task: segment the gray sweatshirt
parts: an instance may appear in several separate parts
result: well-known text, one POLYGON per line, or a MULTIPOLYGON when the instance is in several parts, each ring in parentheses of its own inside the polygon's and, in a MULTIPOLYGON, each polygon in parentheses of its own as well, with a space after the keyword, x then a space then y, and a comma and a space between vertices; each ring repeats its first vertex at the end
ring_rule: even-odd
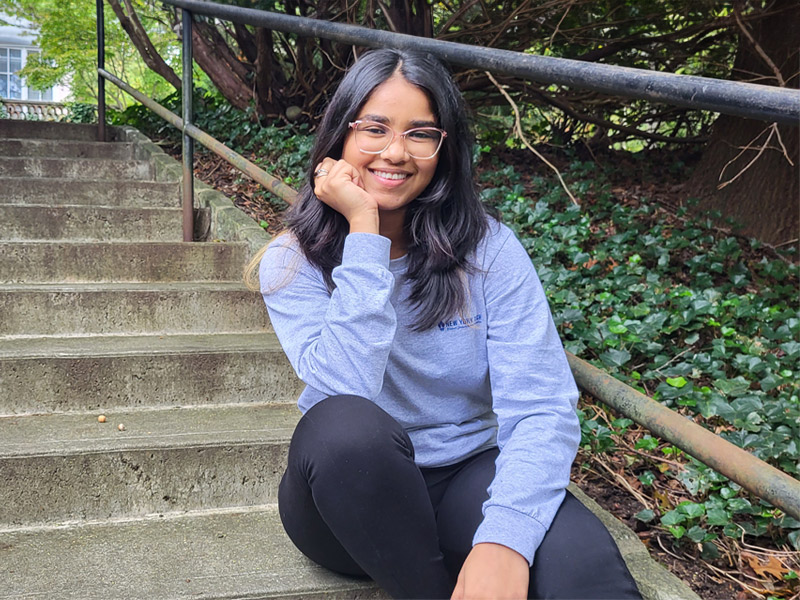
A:
POLYGON ((350 394, 369 398, 403 425, 414 445, 416 461, 421 467, 446 466, 497 445, 500 450, 489 498, 483 505, 483 518, 472 543, 491 542, 505 545, 525 556, 530 563, 562 501, 581 433, 575 411, 578 394, 539 279, 523 247, 507 227, 491 220, 490 232, 475 251, 476 272, 468 277, 470 303, 463 315, 454 315, 427 332, 413 332, 414 311, 408 300, 410 285, 405 278, 406 258, 389 260, 391 240, 378 235, 359 233, 347 235, 341 264, 332 271, 336 289, 329 295, 321 273, 307 262, 291 234, 276 238, 265 254, 260 267, 261 290, 276 333, 298 377, 307 385, 297 402, 303 412, 329 395, 350 394))

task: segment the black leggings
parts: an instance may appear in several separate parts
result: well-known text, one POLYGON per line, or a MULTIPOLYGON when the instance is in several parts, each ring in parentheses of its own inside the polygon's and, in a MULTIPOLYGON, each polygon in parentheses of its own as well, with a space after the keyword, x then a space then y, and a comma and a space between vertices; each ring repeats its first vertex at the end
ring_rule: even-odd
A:
MULTIPOLYGON (((288 467, 280 486, 279 497, 280 514, 287 533, 297 547, 316 563, 339 573, 357 576, 368 575, 394 598, 450 598, 458 572, 471 549, 473 535, 482 520, 481 508, 494 475, 497 449, 488 450, 449 467, 421 469, 415 464, 412 443, 399 423, 372 402, 355 396, 334 396, 315 405, 301 418, 291 441, 288 467)), ((614 542, 602 523, 568 492, 534 558, 528 598, 635 599, 641 598, 614 542)))

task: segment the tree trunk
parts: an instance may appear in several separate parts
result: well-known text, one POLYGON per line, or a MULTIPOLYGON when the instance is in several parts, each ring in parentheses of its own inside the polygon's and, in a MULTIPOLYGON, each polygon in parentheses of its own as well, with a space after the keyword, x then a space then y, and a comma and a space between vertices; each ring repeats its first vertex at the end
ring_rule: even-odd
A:
MULTIPOLYGON (((253 97, 252 90, 237 75, 227 62, 220 59, 222 48, 213 46, 202 34, 198 23, 194 23, 192 29, 193 53, 195 62, 203 69, 220 92, 236 109, 246 110, 253 97)), ((230 54, 230 49, 225 46, 230 54)))
MULTIPOLYGON (((740 232, 777 246, 797 240, 800 226, 800 190, 798 186, 798 157, 800 153, 800 129, 796 126, 778 126, 759 121, 724 115, 720 115, 713 127, 709 142, 687 186, 687 196, 700 199, 697 210, 703 213, 718 210, 724 218, 732 218, 743 226, 740 232)), ((740 22, 751 34, 753 42, 740 30, 739 46, 734 64, 734 77, 762 84, 781 85, 797 88, 798 82, 797 68, 800 51, 796 45, 797 33, 800 29, 800 4, 795 0, 775 0, 764 7, 770 15, 750 25, 740 22), (771 64, 762 55, 769 57, 771 64), (780 81, 775 69, 780 72, 780 81)))
POLYGON ((163 77, 174 87, 179 91, 182 86, 181 80, 167 63, 163 59, 156 50, 130 2, 124 2, 130 14, 126 14, 117 0, 107 0, 119 20, 121 25, 129 37, 147 66, 163 77))

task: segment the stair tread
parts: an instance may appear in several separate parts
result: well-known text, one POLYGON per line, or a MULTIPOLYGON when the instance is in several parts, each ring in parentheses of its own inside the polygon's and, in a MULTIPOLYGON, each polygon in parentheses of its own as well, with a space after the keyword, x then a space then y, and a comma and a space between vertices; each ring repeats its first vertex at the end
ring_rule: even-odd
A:
POLYGON ((179 353, 206 354, 243 351, 282 352, 281 347, 274 333, 268 332, 256 333, 214 333, 158 335, 103 335, 87 336, 14 338, 5 340, 0 348, 0 360, 10 358, 60 358, 126 356, 143 354, 150 355, 163 355, 179 353))
POLYGON ((0 240, 0 248, 11 246, 17 247, 30 245, 35 247, 52 246, 59 246, 79 249, 84 247, 102 249, 118 249, 122 252, 129 252, 133 248, 143 247, 150 249, 159 249, 159 247, 166 251, 179 248, 185 251, 195 248, 199 251, 212 247, 229 246, 234 248, 247 249, 249 245, 245 242, 233 242, 229 241, 219 242, 201 242, 197 241, 189 243, 181 241, 154 241, 140 240, 130 241, 72 240, 68 239, 58 240, 37 239, 33 240, 16 241, 0 240))
MULTIPOLYGON (((12 143, 21 143, 25 144, 30 143, 35 144, 43 142, 52 142, 58 145, 65 144, 77 144, 91 146, 101 147, 118 146, 133 147, 136 145, 131 142, 105 142, 85 140, 79 140, 67 139, 61 140, 46 138, 39 138, 33 137, 29 138, 21 137, 4 137, 2 141, 12 143)), ((0 156, 4 156, 1 152, 0 150, 0 156)))
POLYGON ((156 212, 158 211, 171 213, 178 212, 182 210, 180 206, 144 206, 140 207, 134 206, 104 205, 95 205, 77 204, 65 202, 56 204, 46 203, 17 203, 0 204, 0 211, 7 211, 19 209, 27 210, 56 209, 66 209, 90 211, 94 211, 107 209, 116 212, 133 212, 137 211, 148 212, 156 212))
POLYGON ((99 293, 135 291, 140 292, 182 292, 205 291, 241 291, 247 289, 241 281, 170 281, 166 282, 86 282, 82 283, 52 282, 17 283, 6 283, 0 284, 0 293, 9 292, 95 292, 99 293))
POLYGON ((128 521, 0 532, 0 557, 4 582, 2 598, 52 598, 55 592, 60 599, 103 600, 130 600, 254 598, 386 598, 372 581, 340 576, 311 562, 296 549, 283 531, 276 504, 219 511, 199 511, 178 515, 166 514, 128 521))
MULTIPOLYGON (((178 181, 160 181, 153 179, 141 179, 125 180, 98 178, 84 178, 78 179, 67 177, 47 177, 43 184, 49 187, 53 187, 61 183, 65 184, 70 183, 90 184, 94 183, 99 184, 106 185, 110 183, 120 183, 124 185, 131 185, 135 186, 150 185, 156 188, 160 188, 171 191, 175 189, 178 181)), ((27 180, 33 182, 43 181, 43 178, 32 176, 18 176, 2 175, 0 178, 0 184, 10 180, 16 181, 27 180)), ((180 201, 177 197, 175 201, 180 201)), ((119 162, 128 162, 126 161, 116 161, 119 162)), ((135 161, 138 162, 147 162, 145 161, 135 161)), ((85 160, 93 160, 91 159, 82 159, 85 160)))
POLYGON ((3 441, 0 451, 0 459, 20 458, 34 456, 64 456, 128 450, 189 447, 195 448, 250 443, 288 443, 300 414, 294 402, 283 403, 219 405, 160 408, 144 410, 113 410, 106 413, 107 421, 101 424, 97 419, 98 413, 50 413, 42 415, 20 415, 0 417, 0 437, 3 441), (119 423, 126 425, 124 432, 117 429, 119 423))

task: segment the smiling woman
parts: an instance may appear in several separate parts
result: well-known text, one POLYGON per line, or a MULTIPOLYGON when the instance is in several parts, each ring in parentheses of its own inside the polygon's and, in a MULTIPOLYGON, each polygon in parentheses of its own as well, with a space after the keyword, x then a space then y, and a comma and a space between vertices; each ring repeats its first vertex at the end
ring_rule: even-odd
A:
POLYGON ((364 55, 345 76, 320 124, 306 183, 288 217, 288 234, 277 237, 260 258, 260 286, 274 329, 296 373, 307 385, 297 402, 304 415, 295 429, 279 494, 280 513, 287 533, 300 550, 317 563, 341 573, 371 577, 395 598, 640 598, 638 591, 611 537, 598 520, 565 489, 580 436, 576 411, 577 392, 539 280, 525 251, 509 229, 498 223, 480 203, 471 168, 472 142, 461 95, 444 67, 429 55, 381 49, 364 55))
POLYGON ((357 120, 349 124, 350 131, 346 135, 341 159, 337 161, 327 157, 318 165, 318 169, 325 169, 329 174, 315 179, 315 196, 345 216, 350 226, 350 233, 358 232, 380 234, 392 241, 391 258, 398 258, 407 252, 404 227, 406 206, 426 189, 432 180, 438 163, 437 154, 445 133, 433 126, 435 119, 430 102, 423 91, 400 76, 394 76, 375 88, 359 112, 357 120))

